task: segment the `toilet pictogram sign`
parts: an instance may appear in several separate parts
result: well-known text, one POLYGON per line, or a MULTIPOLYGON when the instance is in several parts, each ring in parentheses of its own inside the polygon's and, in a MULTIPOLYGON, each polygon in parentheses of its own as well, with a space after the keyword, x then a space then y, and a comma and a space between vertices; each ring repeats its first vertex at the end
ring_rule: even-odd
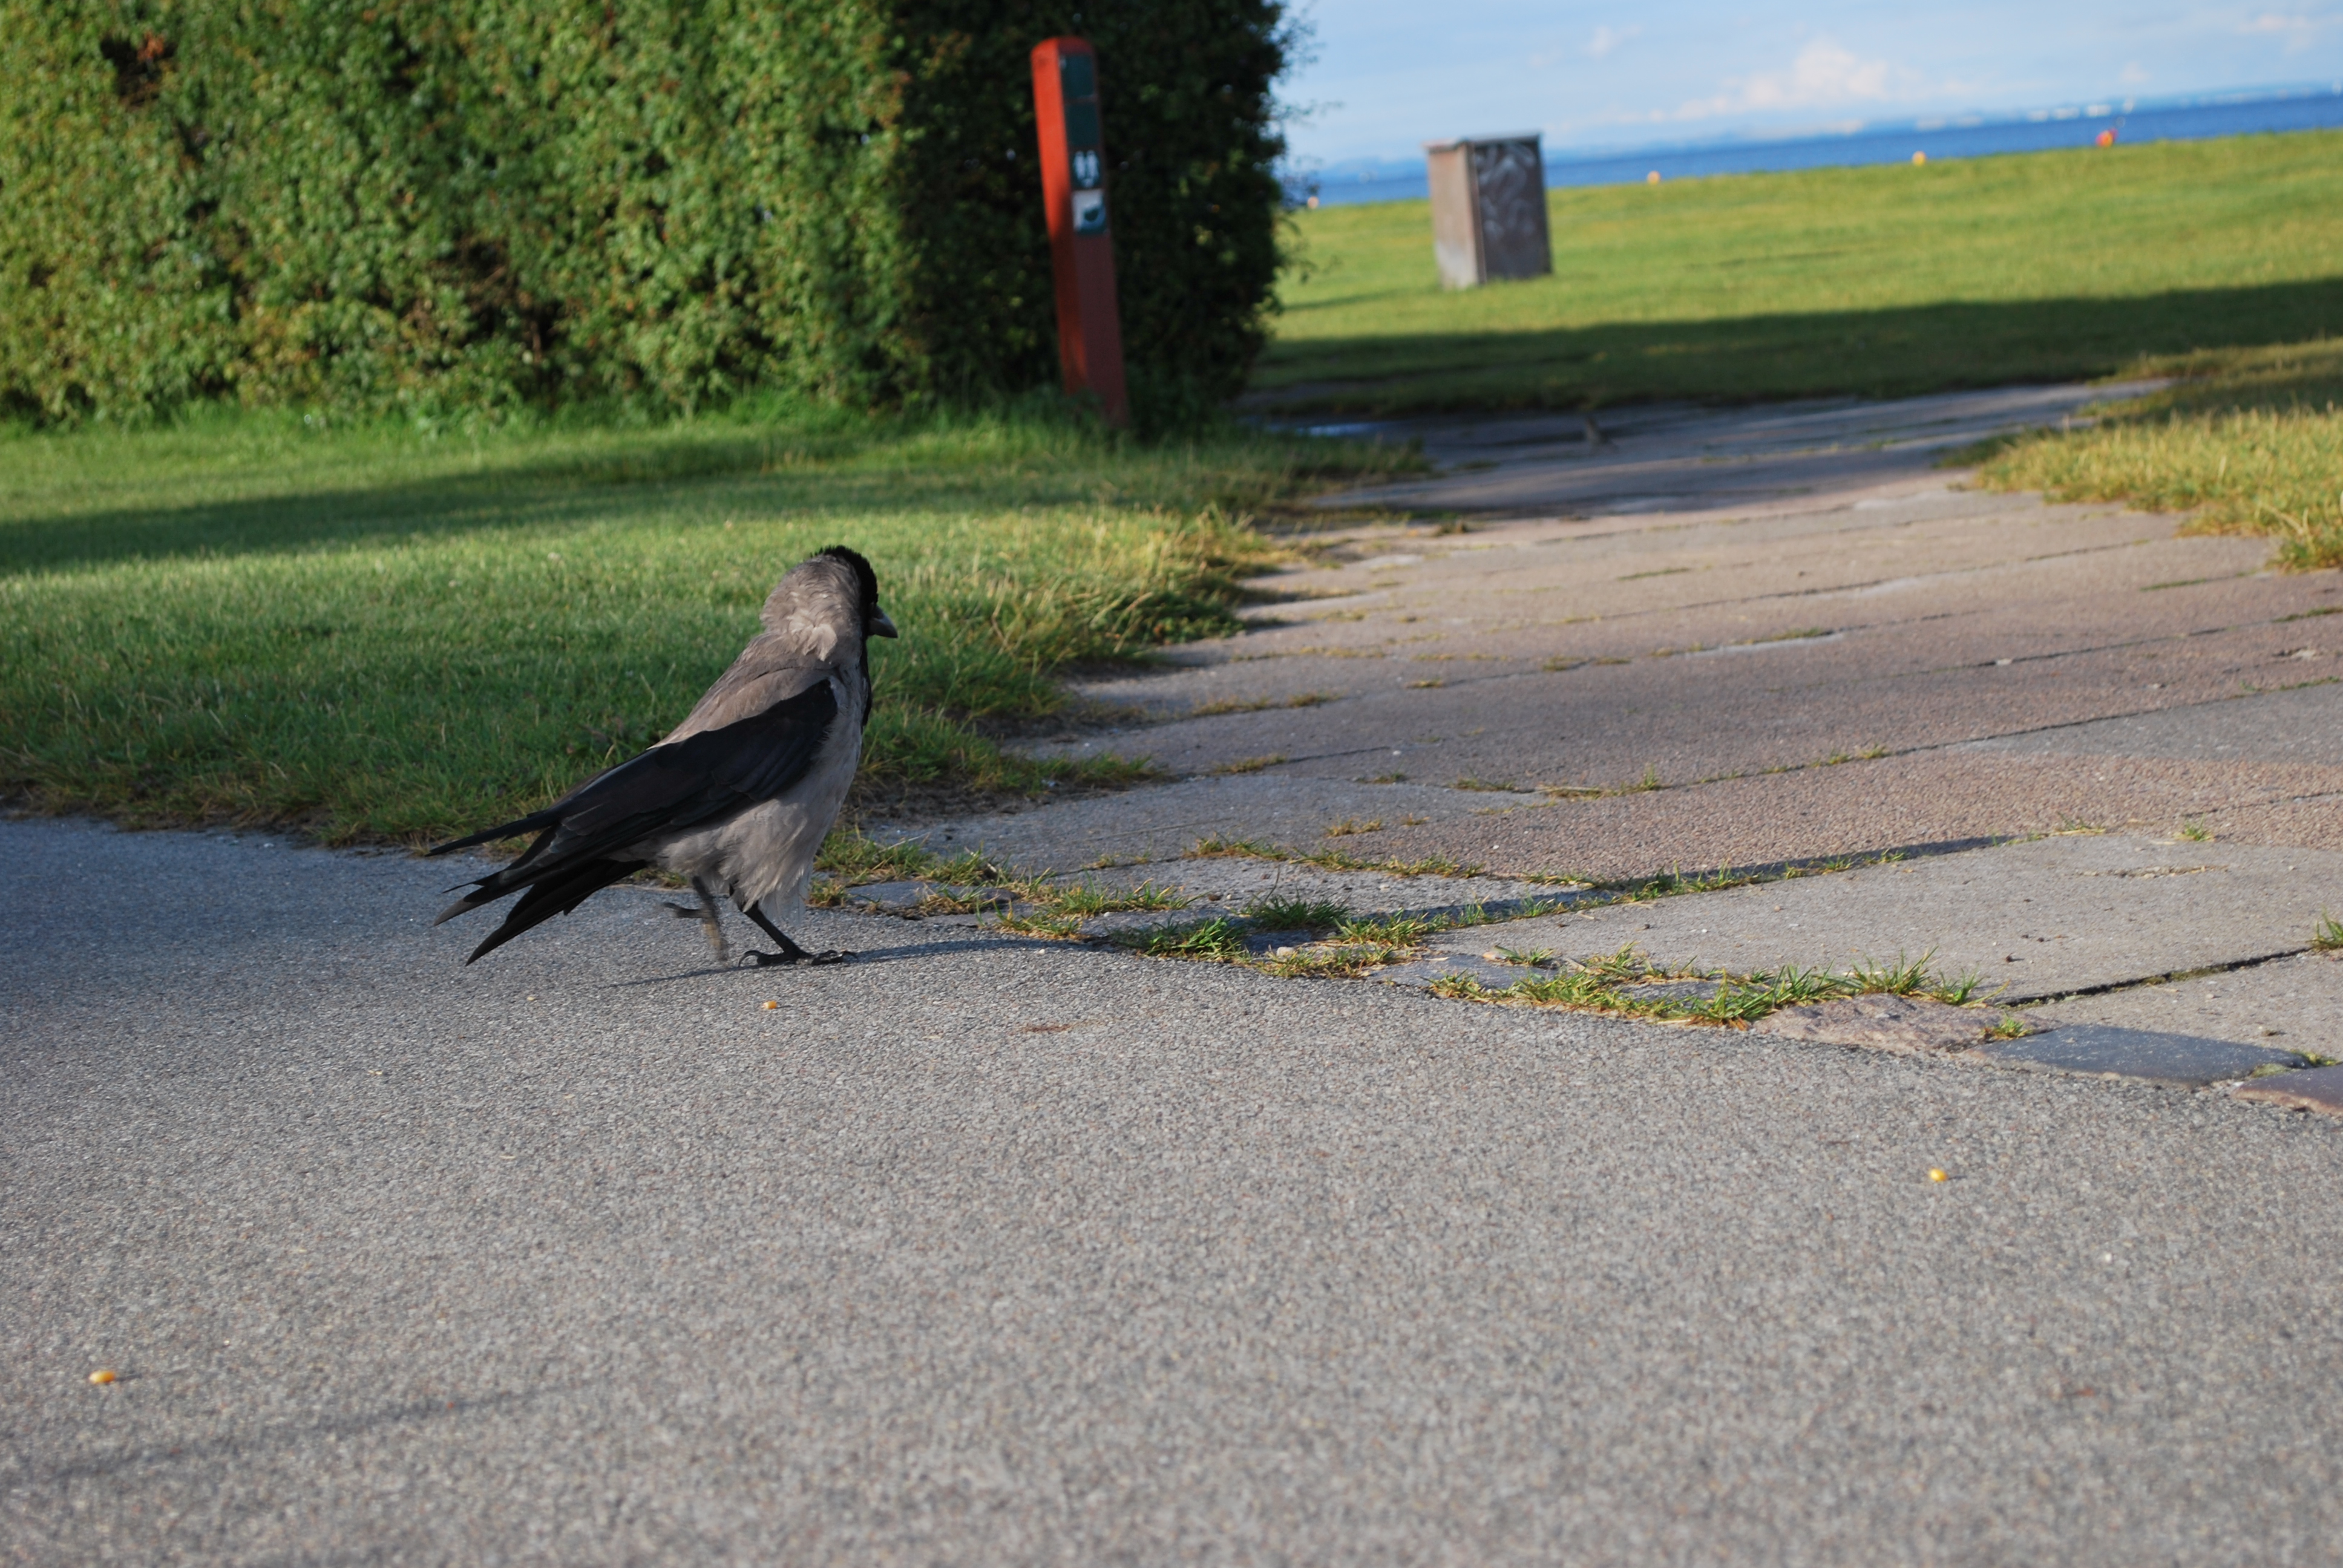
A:
POLYGON ((1125 424, 1128 412, 1119 324, 1096 55, 1090 44, 1078 37, 1047 39, 1031 52, 1043 191, 1052 256, 1058 333, 1063 383, 1069 393, 1096 395, 1111 424, 1125 424))

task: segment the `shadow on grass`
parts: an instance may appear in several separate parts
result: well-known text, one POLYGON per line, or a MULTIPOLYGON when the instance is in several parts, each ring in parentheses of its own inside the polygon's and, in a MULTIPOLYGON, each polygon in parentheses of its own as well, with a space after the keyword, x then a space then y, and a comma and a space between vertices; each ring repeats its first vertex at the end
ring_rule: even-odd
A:
POLYGON ((1622 323, 1514 331, 1307 338, 1276 343, 1264 359, 1247 403, 1354 414, 1532 407, 1579 408, 1651 399, 1733 401, 1836 395, 1889 397, 1976 387, 2113 376, 2148 356, 2289 343, 2343 332, 2343 277, 2236 288, 2185 290, 2126 298, 2087 297, 1755 316, 1698 321, 1622 323))
MULTIPOLYGON (((126 559, 215 557, 394 543, 474 532, 558 529, 688 511, 715 514, 728 500, 766 513, 846 518, 937 506, 1065 504, 1091 498, 1080 483, 1088 472, 1000 476, 971 473, 968 464, 947 464, 921 472, 880 466, 829 473, 754 441, 715 439, 685 443, 669 441, 588 459, 507 456, 487 469, 365 483, 318 474, 287 492, 84 510, 66 503, 19 505, 17 517, 0 523, 0 570, 36 570, 126 559)), ((438 454, 417 453, 411 467, 430 466, 438 454)))
POLYGON ((325 550, 481 533, 554 531, 652 518, 718 524, 727 516, 843 524, 880 515, 955 514, 1063 507, 1246 510, 1292 489, 1299 480, 1389 469, 1393 458, 1381 449, 1232 429, 1182 443, 1136 444, 1060 423, 924 429, 870 419, 860 431, 714 428, 501 434, 478 450, 454 437, 433 442, 393 429, 255 439, 223 416, 233 453, 206 453, 201 429, 42 435, 0 444, 0 464, 15 467, 0 485, 0 574, 117 562, 325 550))

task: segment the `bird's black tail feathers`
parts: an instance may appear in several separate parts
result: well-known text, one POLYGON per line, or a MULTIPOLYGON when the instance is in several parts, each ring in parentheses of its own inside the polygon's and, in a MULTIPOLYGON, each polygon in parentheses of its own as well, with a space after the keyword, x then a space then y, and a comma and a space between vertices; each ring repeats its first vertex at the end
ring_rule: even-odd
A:
POLYGON ((435 846, 427 851, 427 858, 435 858, 461 849, 478 846, 502 839, 520 837, 558 825, 566 800, 516 820, 481 830, 462 838, 435 846))
MULTIPOLYGON (((633 874, 649 862, 605 859, 573 861, 551 871, 534 883, 506 914, 503 921, 468 955, 468 964, 555 915, 569 913, 592 894, 633 874)), ((477 906, 478 893, 441 914, 440 920, 477 906)), ((505 889, 487 897, 501 897, 505 889)))

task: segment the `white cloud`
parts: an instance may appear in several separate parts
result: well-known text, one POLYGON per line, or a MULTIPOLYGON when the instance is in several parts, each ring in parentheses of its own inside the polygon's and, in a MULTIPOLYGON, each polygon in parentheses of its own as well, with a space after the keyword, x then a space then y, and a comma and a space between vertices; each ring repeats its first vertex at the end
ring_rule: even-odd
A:
POLYGON ((1641 33, 1640 25, 1631 25, 1616 30, 1606 25, 1598 25, 1585 46, 1584 53, 1590 57, 1600 60, 1606 57, 1624 43, 1641 33))
POLYGON ((2144 84, 2150 79, 2150 74, 2137 61, 2127 64, 2119 75, 2119 80, 2126 85, 2136 85, 2144 84))
POLYGON ((1679 118, 1701 118, 1727 114, 1759 113, 1911 96, 1919 87, 1918 74, 1884 60, 1865 60, 1827 37, 1817 37, 1802 49, 1788 69, 1725 80, 1725 92, 1713 98, 1687 102, 1676 112, 1679 118))
POLYGON ((2285 52, 2291 55, 2311 47, 2318 32, 2336 25, 2338 18, 2333 14, 2317 14, 2265 12, 2242 24, 2238 30, 2248 35, 2278 35, 2285 38, 2285 52))

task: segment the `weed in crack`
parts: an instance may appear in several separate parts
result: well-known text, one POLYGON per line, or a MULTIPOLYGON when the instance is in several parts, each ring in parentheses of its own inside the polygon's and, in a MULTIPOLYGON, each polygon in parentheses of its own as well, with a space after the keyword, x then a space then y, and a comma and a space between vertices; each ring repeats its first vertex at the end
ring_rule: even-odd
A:
POLYGON ((1459 1000, 1523 1003, 1671 1021, 1743 1028, 1782 1008, 1868 993, 1924 994, 1958 1005, 1967 1002, 1979 983, 1974 976, 1946 983, 1928 972, 1926 957, 1916 962, 1901 957, 1894 966, 1864 965, 1849 975, 1793 967, 1740 976, 1665 972, 1650 965, 1639 949, 1629 943, 1614 953, 1580 960, 1567 973, 1525 979, 1495 990, 1473 976, 1443 975, 1430 986, 1433 994, 1459 1000), (1705 998, 1639 993, 1640 989, 1666 979, 1713 979, 1717 990, 1705 998))
POLYGON ((1246 956, 1242 925, 1225 917, 1215 916, 1193 924, 1131 933, 1117 939, 1118 943, 1148 956, 1212 961, 1233 961, 1246 956))
POLYGON ((1064 884, 1036 880, 1022 885, 1019 890, 1029 900, 1055 913, 1087 918, 1113 912, 1176 910, 1187 908, 1194 900, 1176 890, 1149 880, 1129 889, 1112 889, 1087 882, 1064 884))
POLYGON ((1464 879, 1479 875, 1483 867, 1440 855, 1414 861, 1363 859, 1331 849, 1304 855, 1262 841, 1232 839, 1214 835, 1201 839, 1185 853, 1188 859, 1245 858, 1286 863, 1305 864, 1333 870, 1372 870, 1402 877, 1433 876, 1464 879))
POLYGON ((1207 702, 1192 709, 1186 716, 1191 719, 1254 712, 1282 709, 1303 709, 1339 700, 1339 693, 1309 692, 1284 699, 1228 699, 1207 702))
POLYGON ((1079 916, 1041 914, 1023 915, 1010 914, 1002 917, 995 922, 994 929, 1006 932, 1053 940, 1078 940, 1083 936, 1082 920, 1079 916))
POLYGON ((1239 912, 1255 930, 1275 931, 1291 930, 1330 931, 1338 930, 1352 917, 1345 907, 1329 900, 1316 900, 1274 895, 1250 902, 1239 912))
POLYGON ((1931 983, 1928 965, 1935 950, 1931 949, 1916 960, 1899 951, 1896 961, 1889 965, 1879 965, 1867 959, 1859 959, 1849 976, 1864 992, 1906 996, 1927 988, 1931 983))

